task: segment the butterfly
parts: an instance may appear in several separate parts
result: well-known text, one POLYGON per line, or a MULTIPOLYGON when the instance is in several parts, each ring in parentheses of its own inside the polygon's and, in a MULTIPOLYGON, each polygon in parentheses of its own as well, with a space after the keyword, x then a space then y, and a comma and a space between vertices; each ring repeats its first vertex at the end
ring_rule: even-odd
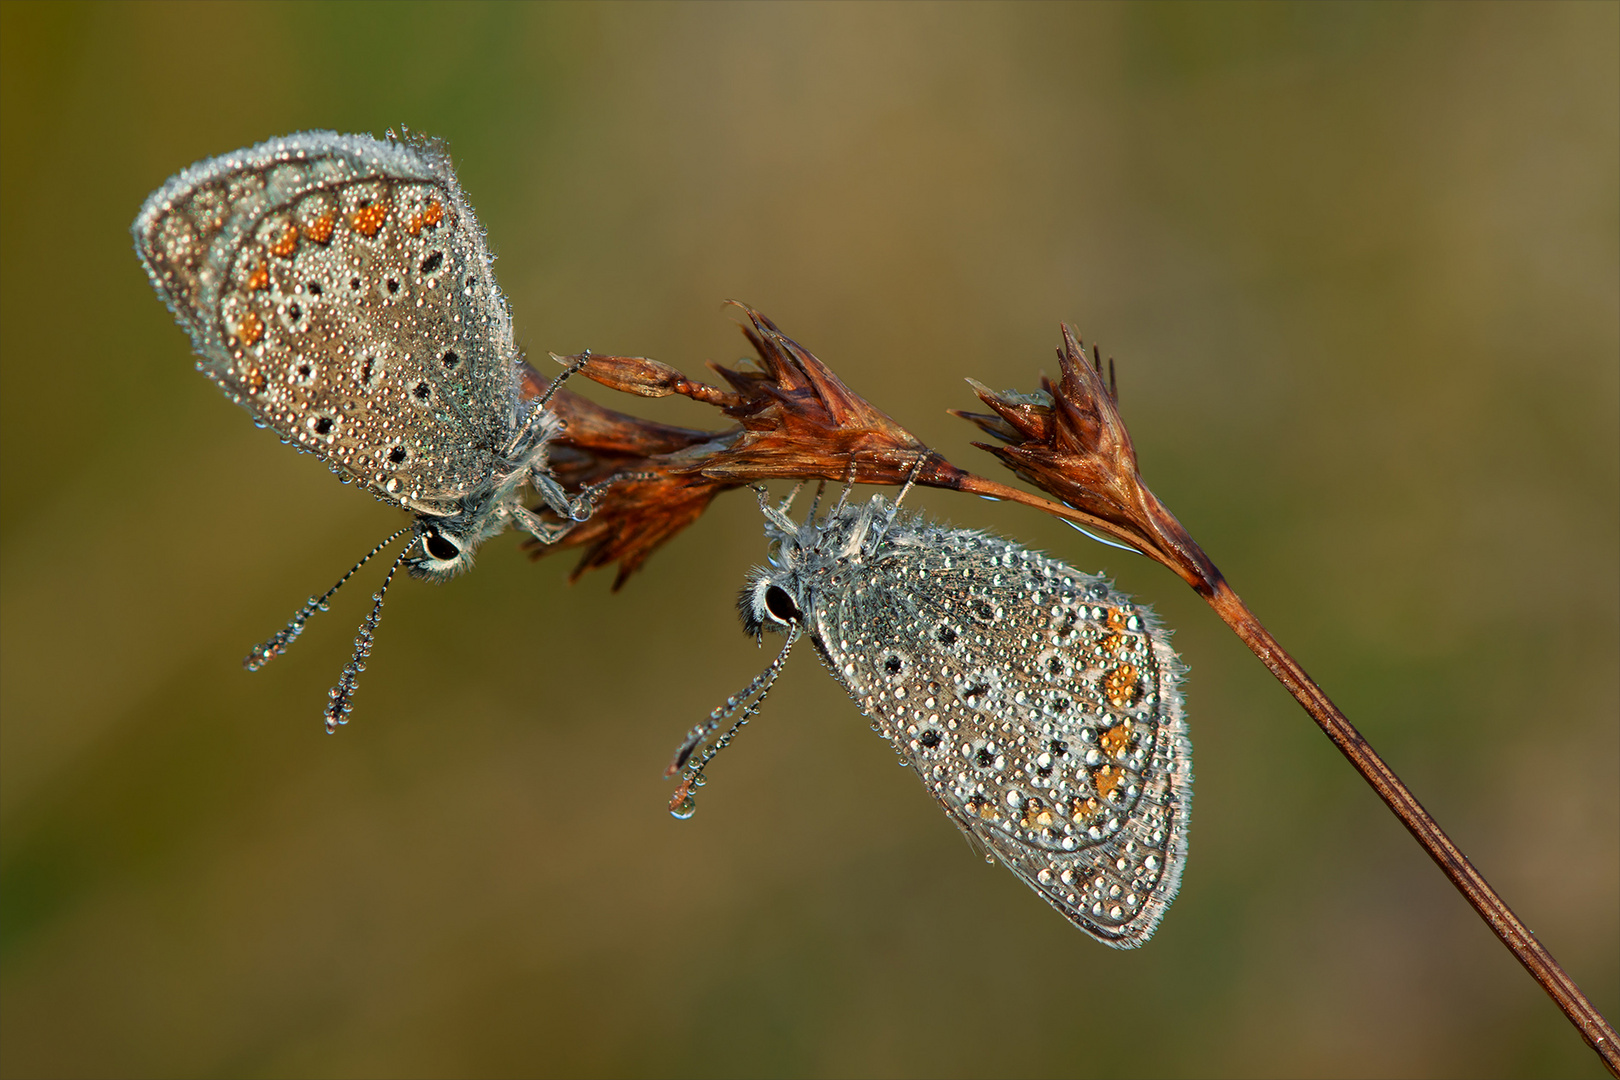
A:
POLYGON ((1184 668, 1156 617, 1103 580, 992 534, 934 524, 876 496, 858 507, 843 499, 824 516, 797 523, 759 489, 767 536, 776 547, 770 566, 753 570, 737 602, 745 631, 759 639, 767 629, 788 638, 779 656, 762 674, 690 732, 667 772, 684 774, 670 806, 676 817, 690 817, 706 765, 759 709, 797 640, 807 636, 820 659, 971 842, 998 860, 1079 928, 1109 946, 1132 949, 1150 938, 1177 892, 1186 856, 1192 778, 1191 749, 1179 684, 1184 668))
POLYGON ((379 544, 322 596, 312 597, 282 631, 254 649, 243 664, 254 671, 287 648, 308 621, 359 568, 407 532, 412 539, 391 566, 325 712, 328 731, 347 721, 356 680, 369 654, 386 590, 401 564, 415 577, 440 583, 470 567, 479 544, 513 525, 548 544, 589 516, 601 485, 570 496, 551 474, 547 448, 563 426, 544 398, 525 403, 509 310, 495 279, 485 236, 440 143, 313 131, 280 138, 192 165, 150 195, 132 226, 136 251, 156 290, 191 338, 199 369, 231 399, 288 443, 322 458, 339 477, 414 515, 412 522, 379 544), (525 505, 525 488, 534 491, 557 520, 549 520, 525 505))

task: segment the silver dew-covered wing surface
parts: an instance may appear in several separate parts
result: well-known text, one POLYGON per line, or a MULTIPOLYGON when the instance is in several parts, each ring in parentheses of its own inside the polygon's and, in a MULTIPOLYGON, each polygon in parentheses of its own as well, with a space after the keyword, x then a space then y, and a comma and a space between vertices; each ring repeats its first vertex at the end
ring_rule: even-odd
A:
MULTIPOLYGON (((1155 617, 1104 581, 1008 541, 903 515, 894 521, 881 544, 852 563, 828 560, 817 575, 809 618, 833 672, 956 823, 1081 929, 1114 948, 1137 947, 1151 935, 1178 889, 1186 854, 1191 791, 1191 750, 1178 682, 1183 668, 1155 617)), ((819 545, 824 552, 844 546, 835 526, 819 545)))
POLYGON ((150 196, 133 227, 137 251, 157 290, 191 336, 201 370, 260 422, 390 502, 424 513, 447 513, 456 498, 487 485, 517 424, 516 352, 508 309, 497 288, 484 236, 444 155, 434 144, 409 145, 362 136, 312 132, 273 140, 191 166, 150 196))

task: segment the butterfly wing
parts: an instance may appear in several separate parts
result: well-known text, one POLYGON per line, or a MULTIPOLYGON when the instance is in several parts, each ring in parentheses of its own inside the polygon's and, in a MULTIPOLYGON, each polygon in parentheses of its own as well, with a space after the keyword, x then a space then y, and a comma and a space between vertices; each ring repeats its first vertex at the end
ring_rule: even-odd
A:
POLYGON ((448 513, 458 498, 487 484, 514 429, 517 404, 516 355, 509 314, 496 285, 483 234, 443 153, 430 145, 417 146, 311 131, 196 164, 151 195, 132 227, 139 255, 156 289, 191 336, 201 370, 260 422, 383 498, 421 512, 448 513))
POLYGON ((957 824, 1079 927, 1114 948, 1137 947, 1151 935, 1177 891, 1185 856, 1191 792, 1191 753, 1178 683, 1182 667, 1156 620, 1102 580, 1006 541, 972 532, 914 523, 893 528, 877 555, 839 571, 846 580, 819 593, 812 618, 835 673, 957 824))

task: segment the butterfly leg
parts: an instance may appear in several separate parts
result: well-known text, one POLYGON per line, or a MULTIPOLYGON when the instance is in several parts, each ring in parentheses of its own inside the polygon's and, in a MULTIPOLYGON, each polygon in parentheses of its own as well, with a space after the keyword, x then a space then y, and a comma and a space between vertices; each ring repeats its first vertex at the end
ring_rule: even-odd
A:
POLYGON ((588 520, 608 488, 618 483, 628 481, 650 481, 658 478, 655 474, 644 472, 623 473, 586 486, 576 495, 571 495, 548 473, 536 469, 531 474, 531 483, 550 510, 567 520, 568 526, 588 520))
POLYGON ((571 522, 578 522, 588 519, 594 504, 592 500, 585 498, 583 493, 579 496, 570 496, 548 471, 533 469, 531 473, 531 484, 552 511, 571 522))
POLYGON ((930 453, 920 453, 915 464, 909 473, 900 491, 893 502, 896 509, 906 496, 910 492, 928 459, 930 453))
POLYGON ((919 454, 917 460, 895 500, 887 509, 882 527, 872 545, 873 549, 882 543, 899 512, 900 503, 912 489, 928 458, 927 454, 919 454))
POLYGON ((762 482, 752 485, 758 498, 761 510, 770 524, 787 536, 792 536, 797 532, 798 526, 786 512, 801 485, 797 485, 781 506, 771 504, 769 491, 762 482))
POLYGON ((576 523, 573 519, 555 523, 547 521, 526 507, 519 505, 513 509, 513 522, 543 544, 550 545, 557 542, 573 528, 576 523))
POLYGON ((856 472, 856 461, 851 455, 843 483, 844 485, 839 498, 833 510, 829 516, 834 519, 839 516, 848 502, 853 489, 856 472))

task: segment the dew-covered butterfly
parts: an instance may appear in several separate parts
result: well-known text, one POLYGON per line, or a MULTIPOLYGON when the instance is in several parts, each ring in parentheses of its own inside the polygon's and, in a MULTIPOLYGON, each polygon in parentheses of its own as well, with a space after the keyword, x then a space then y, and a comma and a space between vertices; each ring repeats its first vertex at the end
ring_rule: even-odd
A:
POLYGON ((1177 891, 1186 855, 1192 756, 1178 683, 1184 668, 1156 617, 1102 579, 990 534, 932 524, 876 496, 861 506, 840 502, 829 514, 797 524, 786 514, 792 499, 774 507, 760 488, 767 536, 776 545, 770 567, 755 569, 738 599, 744 628, 757 638, 767 629, 788 637, 781 654, 763 673, 689 734, 668 771, 684 773, 670 808, 677 817, 690 817, 705 767, 759 708, 798 637, 807 636, 822 660, 957 825, 1082 930, 1116 949, 1137 947, 1150 937, 1177 891))
POLYGON ((191 337, 199 369, 282 440, 321 457, 341 477, 414 514, 414 520, 375 548, 322 597, 312 597, 289 624, 243 661, 253 671, 283 651, 353 572, 408 531, 413 538, 391 567, 325 711, 328 731, 346 722, 358 673, 364 669, 386 590, 400 564, 416 577, 441 582, 469 567, 478 544, 513 525, 548 543, 591 514, 594 489, 571 496, 552 478, 546 447, 562 426, 545 399, 524 403, 510 315, 494 277, 486 240, 441 145, 433 142, 307 131, 194 164, 151 195, 132 226, 136 250, 157 291, 191 337), (559 520, 546 520, 523 503, 525 487, 533 489, 559 520))

